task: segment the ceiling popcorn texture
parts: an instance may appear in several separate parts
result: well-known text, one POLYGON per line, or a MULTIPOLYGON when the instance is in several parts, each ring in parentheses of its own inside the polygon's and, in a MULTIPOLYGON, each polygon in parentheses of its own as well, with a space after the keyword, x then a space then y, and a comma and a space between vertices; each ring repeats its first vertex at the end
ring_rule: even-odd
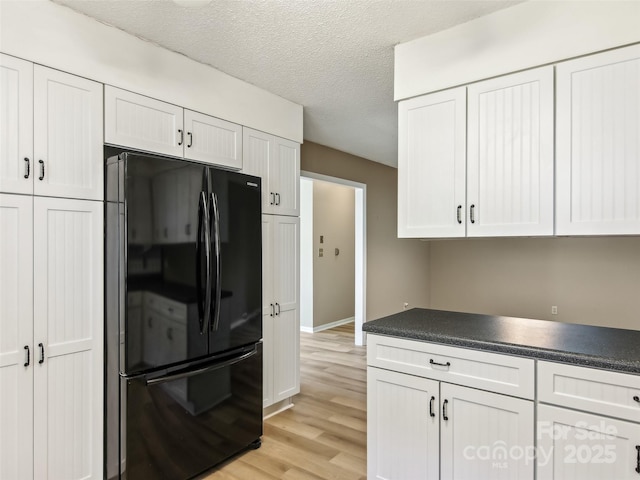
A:
POLYGON ((304 106, 304 139, 391 166, 397 166, 397 106, 393 99, 393 49, 395 45, 440 31, 515 4, 520 1, 402 0, 213 0, 203 6, 184 6, 189 2, 166 0, 54 0, 60 4, 176 52, 304 106))

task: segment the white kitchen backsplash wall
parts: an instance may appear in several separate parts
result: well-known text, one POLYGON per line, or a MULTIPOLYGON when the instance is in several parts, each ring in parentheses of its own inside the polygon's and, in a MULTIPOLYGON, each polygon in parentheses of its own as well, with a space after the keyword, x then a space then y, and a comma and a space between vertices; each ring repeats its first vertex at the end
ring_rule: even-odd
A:
POLYGON ((430 241, 431 258, 430 265, 430 308, 543 319, 640 330, 638 318, 638 295, 640 291, 640 237, 611 237, 583 238, 516 238, 447 240, 430 241), (559 313, 552 315, 551 306, 556 306, 559 313))

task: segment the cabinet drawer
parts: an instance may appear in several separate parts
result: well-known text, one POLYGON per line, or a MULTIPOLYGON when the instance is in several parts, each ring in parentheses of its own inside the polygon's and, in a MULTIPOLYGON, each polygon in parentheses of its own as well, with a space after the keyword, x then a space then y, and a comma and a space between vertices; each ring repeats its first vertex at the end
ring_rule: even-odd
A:
POLYGON ((537 381, 539 401, 610 416, 640 422, 640 376, 577 366, 539 361, 538 366, 537 381))
POLYGON ((534 360, 523 358, 431 343, 376 335, 367 335, 367 365, 419 376, 523 398, 533 399, 535 382, 534 375, 534 360))
POLYGON ((145 292, 145 308, 151 308, 174 321, 185 323, 187 315, 187 309, 186 305, 150 292, 145 292))

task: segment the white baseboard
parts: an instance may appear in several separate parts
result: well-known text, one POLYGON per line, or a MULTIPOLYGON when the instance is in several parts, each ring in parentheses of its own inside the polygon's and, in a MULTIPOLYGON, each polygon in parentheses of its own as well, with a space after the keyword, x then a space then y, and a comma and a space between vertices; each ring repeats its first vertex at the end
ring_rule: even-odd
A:
POLYGON ((311 333, 315 333, 342 325, 354 322, 356 317, 351 317, 343 319, 315 327, 300 326, 300 332, 311 333))

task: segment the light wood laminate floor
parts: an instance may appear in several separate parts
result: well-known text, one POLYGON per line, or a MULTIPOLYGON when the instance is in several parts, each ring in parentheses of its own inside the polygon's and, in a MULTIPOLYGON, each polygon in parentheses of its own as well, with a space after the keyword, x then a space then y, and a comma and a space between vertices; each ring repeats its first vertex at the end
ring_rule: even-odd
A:
POLYGON ((354 346, 354 327, 352 323, 314 334, 301 333, 301 393, 294 398, 294 407, 269 418, 265 421, 262 448, 242 454, 220 468, 201 477, 205 480, 227 479, 234 480, 275 479, 334 479, 355 480, 366 479, 366 348, 354 346))

